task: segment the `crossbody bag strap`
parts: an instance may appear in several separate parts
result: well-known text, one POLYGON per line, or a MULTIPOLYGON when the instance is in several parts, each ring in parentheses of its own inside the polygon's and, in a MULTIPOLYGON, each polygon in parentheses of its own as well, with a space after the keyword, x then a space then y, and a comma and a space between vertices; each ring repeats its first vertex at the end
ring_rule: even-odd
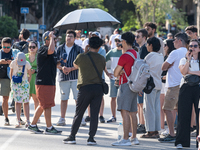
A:
POLYGON ((25 65, 23 65, 22 73, 22 77, 23 77, 25 68, 25 65))
POLYGON ((97 69, 97 68, 90 54, 88 52, 87 54, 89 57, 96 71, 101 82, 103 83, 103 80, 98 70, 97 69))

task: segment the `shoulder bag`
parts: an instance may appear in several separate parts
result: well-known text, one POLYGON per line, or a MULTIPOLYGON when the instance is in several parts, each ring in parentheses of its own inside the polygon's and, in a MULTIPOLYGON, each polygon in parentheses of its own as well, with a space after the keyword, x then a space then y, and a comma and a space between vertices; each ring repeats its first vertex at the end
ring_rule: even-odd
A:
POLYGON ((22 73, 21 76, 14 76, 13 74, 12 79, 15 84, 16 83, 22 83, 22 79, 24 74, 25 65, 23 65, 22 73))
POLYGON ((104 78, 103 80, 98 70, 97 69, 97 68, 92 58, 88 52, 87 54, 89 57, 95 69, 102 84, 103 92, 104 94, 108 94, 109 89, 108 85, 105 81, 104 78))

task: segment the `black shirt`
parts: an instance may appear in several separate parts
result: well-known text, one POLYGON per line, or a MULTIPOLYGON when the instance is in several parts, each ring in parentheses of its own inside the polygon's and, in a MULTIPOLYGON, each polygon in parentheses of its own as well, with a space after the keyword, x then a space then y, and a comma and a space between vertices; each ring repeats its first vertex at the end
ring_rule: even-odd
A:
POLYGON ((142 59, 144 59, 149 52, 148 53, 145 43, 141 48, 140 46, 139 52, 141 60, 142 59))
MULTIPOLYGON (((2 50, 0 51, 1 53, 1 58, 0 59, 5 59, 8 58, 6 59, 12 60, 13 59, 12 56, 13 58, 12 54, 12 50, 11 48, 10 52, 6 53, 2 50)), ((9 67, 9 64, 1 64, 0 67, 5 70, 6 70, 7 73, 7 67, 9 67)), ((9 77, 7 76, 3 77, 6 79, 9 79, 9 77)))
POLYGON ((57 71, 56 69, 57 61, 57 57, 55 51, 53 54, 49 55, 48 54, 48 47, 44 45, 45 46, 40 46, 42 47, 38 50, 37 59, 37 69, 38 71, 36 77, 36 85, 55 85, 56 71, 57 71))

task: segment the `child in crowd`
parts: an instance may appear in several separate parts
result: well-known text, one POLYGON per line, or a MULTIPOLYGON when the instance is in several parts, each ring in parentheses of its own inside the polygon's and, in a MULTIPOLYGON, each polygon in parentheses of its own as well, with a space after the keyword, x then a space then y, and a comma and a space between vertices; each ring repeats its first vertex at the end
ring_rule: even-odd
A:
POLYGON ((31 66, 29 62, 27 61, 26 60, 25 54, 23 52, 19 52, 17 55, 16 59, 11 62, 10 67, 11 86, 11 99, 14 99, 17 118, 17 123, 15 127, 18 128, 20 127, 20 121, 21 103, 25 104, 24 105, 24 113, 26 117, 26 125, 27 127, 30 123, 29 118, 29 83, 31 79, 31 66))

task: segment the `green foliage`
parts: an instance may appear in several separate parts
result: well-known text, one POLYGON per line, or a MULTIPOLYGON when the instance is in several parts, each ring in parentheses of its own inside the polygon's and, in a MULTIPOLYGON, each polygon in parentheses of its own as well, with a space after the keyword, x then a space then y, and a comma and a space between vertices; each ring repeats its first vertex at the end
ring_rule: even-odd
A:
POLYGON ((104 7, 103 2, 105 1, 103 0, 70 0, 70 3, 68 4, 77 5, 79 6, 79 9, 88 8, 99 8, 105 11, 108 11, 108 9, 104 7))
POLYGON ((121 15, 122 22, 124 25, 122 29, 122 30, 126 32, 126 31, 130 31, 129 30, 134 28, 138 29, 139 27, 137 19, 133 11, 124 10, 121 15))
POLYGON ((13 38, 17 36, 18 34, 18 32, 17 21, 12 19, 12 17, 7 16, 4 16, 0 17, 0 37, 9 37, 13 38))
MULTIPOLYGON (((183 29, 187 26, 186 17, 185 18, 185 13, 177 9, 175 9, 175 5, 173 4, 177 1, 175 0, 127 0, 127 2, 128 2, 132 1, 136 6, 136 11, 140 14, 141 24, 143 24, 146 22, 155 22, 158 24, 165 24, 166 15, 167 13, 171 15, 173 20, 173 22, 174 20, 177 26, 178 24, 178 28, 183 29)), ((171 20, 170 22, 172 22, 171 20)))

